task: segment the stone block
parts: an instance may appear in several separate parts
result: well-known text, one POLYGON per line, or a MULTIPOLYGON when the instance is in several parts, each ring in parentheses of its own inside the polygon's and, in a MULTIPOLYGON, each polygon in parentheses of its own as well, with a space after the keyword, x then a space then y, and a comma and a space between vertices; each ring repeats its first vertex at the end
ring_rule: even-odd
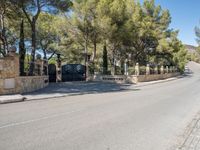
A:
POLYGON ((3 63, 0 62, 0 71, 4 70, 3 69, 3 63))
POLYGON ((2 79, 0 79, 0 88, 2 88, 4 84, 4 80, 2 79))
POLYGON ((4 89, 14 89, 15 87, 15 78, 11 78, 9 79, 5 79, 4 82, 4 89))
POLYGON ((150 68, 149 64, 147 64, 146 69, 146 75, 150 75, 150 68))

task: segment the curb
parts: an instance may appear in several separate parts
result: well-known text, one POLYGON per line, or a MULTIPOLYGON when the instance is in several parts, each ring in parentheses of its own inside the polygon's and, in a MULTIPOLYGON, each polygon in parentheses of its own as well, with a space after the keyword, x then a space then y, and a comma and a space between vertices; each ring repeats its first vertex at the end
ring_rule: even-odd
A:
POLYGON ((178 75, 180 76, 165 79, 161 80, 154 81, 144 82, 140 82, 140 83, 135 85, 134 87, 143 87, 147 86, 161 83, 165 83, 171 81, 177 80, 183 78, 181 77, 185 77, 182 75, 178 75))
POLYGON ((25 97, 21 95, 10 95, 8 96, 1 96, 0 99, 0 104, 14 103, 18 102, 22 102, 26 100, 26 97, 25 97))
MULTIPOLYGON (((96 93, 86 92, 80 92, 82 93, 77 93, 65 94, 57 96, 50 96, 44 97, 30 98, 26 97, 25 100, 26 101, 41 100, 49 99, 52 98, 52 99, 66 97, 75 96, 89 94, 94 94, 96 93)), ((123 91, 130 91, 133 89, 123 89, 125 90, 120 90, 123 91)), ((105 92, 104 93, 116 92, 115 91, 114 89, 113 91, 105 92)))

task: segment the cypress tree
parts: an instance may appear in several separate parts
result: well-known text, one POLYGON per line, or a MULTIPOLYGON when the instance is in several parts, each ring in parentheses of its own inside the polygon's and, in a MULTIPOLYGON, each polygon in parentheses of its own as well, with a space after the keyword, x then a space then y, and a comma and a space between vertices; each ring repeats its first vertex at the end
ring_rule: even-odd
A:
POLYGON ((25 75, 24 68, 24 64, 26 52, 24 40, 24 22, 22 19, 20 29, 20 35, 19 50, 19 54, 20 60, 19 58, 20 70, 20 76, 24 76, 25 75))
POLYGON ((107 74, 108 70, 108 64, 107 51, 106 45, 104 45, 103 52, 103 74, 107 74))

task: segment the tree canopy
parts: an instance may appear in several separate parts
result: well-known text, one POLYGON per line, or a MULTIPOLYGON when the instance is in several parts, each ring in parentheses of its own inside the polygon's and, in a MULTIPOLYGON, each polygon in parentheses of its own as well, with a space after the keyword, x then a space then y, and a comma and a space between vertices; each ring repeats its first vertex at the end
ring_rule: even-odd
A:
MULTIPOLYGON (((12 0, 8 1, 4 0, 0 2, 0 53, 5 57, 7 49, 11 45, 19 45, 20 41, 25 43, 25 48, 31 43, 30 63, 29 74, 31 75, 34 69, 35 54, 41 53, 45 59, 51 59, 54 55, 57 52, 61 53, 63 60, 67 63, 83 63, 85 60, 85 55, 90 53, 91 57, 89 62, 93 67, 94 70, 98 71, 108 66, 108 70, 115 71, 116 66, 123 66, 123 62, 127 59, 129 60, 129 65, 133 65, 138 62, 142 65, 149 63, 153 65, 173 65, 182 70, 186 62, 186 57, 187 53, 182 43, 178 38, 178 31, 170 28, 171 19, 170 12, 159 5, 156 5, 154 0, 146 0, 142 3, 132 0, 51 0, 12 0), (24 28, 23 35, 18 32, 20 28, 24 28), (21 20, 24 20, 24 26, 21 25, 21 20), (19 40, 23 37, 25 40, 19 40)), ((196 28, 197 36, 200 30, 196 28)))

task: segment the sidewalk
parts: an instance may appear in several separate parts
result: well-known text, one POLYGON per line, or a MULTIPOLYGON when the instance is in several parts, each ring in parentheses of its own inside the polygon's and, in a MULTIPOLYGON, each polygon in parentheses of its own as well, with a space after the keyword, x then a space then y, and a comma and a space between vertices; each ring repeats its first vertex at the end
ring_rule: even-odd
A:
POLYGON ((199 112, 189 125, 186 130, 183 136, 183 141, 180 145, 177 150, 200 150, 200 112, 199 112))
POLYGON ((77 95, 92 94, 104 93, 113 92, 118 92, 123 91, 134 90, 135 89, 134 85, 128 84, 121 84, 111 83, 93 82, 66 82, 64 83, 51 83, 47 88, 34 92, 25 94, 24 96, 29 100, 45 99, 62 97, 73 96, 77 95))
POLYGON ((171 78, 163 80, 154 81, 135 84, 119 84, 113 83, 93 82, 75 82, 55 83, 50 83, 49 86, 43 89, 34 92, 28 93, 21 95, 0 96, 0 104, 16 102, 20 102, 26 100, 26 101, 33 100, 39 100, 44 99, 55 98, 71 96, 87 94, 103 93, 112 92, 132 91, 136 90, 141 87, 150 85, 155 84, 167 82, 177 79, 181 77, 174 77, 176 78, 171 78))

